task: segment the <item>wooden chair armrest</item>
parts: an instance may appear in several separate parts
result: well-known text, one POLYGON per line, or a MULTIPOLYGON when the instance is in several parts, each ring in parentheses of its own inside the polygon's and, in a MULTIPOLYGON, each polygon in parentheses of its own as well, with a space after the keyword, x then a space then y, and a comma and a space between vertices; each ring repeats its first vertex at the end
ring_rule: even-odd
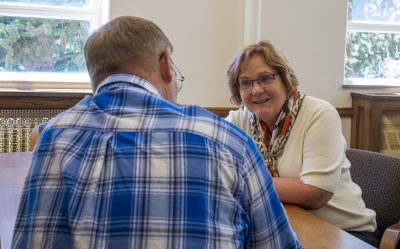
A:
POLYGON ((382 237, 379 249, 393 249, 400 248, 400 220, 399 222, 387 228, 384 233, 382 237))

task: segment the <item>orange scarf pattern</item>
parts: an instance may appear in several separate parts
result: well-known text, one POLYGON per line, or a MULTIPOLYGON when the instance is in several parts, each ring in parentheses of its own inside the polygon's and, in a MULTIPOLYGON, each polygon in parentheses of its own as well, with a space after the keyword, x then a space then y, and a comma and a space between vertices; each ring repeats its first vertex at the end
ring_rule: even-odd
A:
POLYGON ((286 100, 279 114, 275 123, 276 128, 272 132, 271 136, 269 135, 267 126, 264 121, 261 120, 252 113, 250 120, 252 136, 262 156, 272 177, 279 177, 279 174, 277 162, 278 157, 282 155, 284 148, 301 107, 302 102, 305 96, 305 95, 297 91, 289 96, 286 100))

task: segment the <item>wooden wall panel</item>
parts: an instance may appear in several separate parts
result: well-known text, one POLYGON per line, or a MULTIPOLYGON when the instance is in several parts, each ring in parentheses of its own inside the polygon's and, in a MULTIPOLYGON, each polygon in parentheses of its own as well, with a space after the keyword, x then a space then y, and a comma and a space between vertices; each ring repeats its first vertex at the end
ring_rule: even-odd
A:
MULTIPOLYGON (((74 105, 86 95, 90 95, 90 92, 43 92, 29 91, 7 92, 0 92, 0 109, 66 109, 71 107, 74 105)), ((230 110, 238 109, 238 107, 231 106, 233 107, 204 107, 212 112, 222 117, 227 116, 230 110)), ((352 117, 352 108, 337 108, 338 112, 341 117, 352 117)))

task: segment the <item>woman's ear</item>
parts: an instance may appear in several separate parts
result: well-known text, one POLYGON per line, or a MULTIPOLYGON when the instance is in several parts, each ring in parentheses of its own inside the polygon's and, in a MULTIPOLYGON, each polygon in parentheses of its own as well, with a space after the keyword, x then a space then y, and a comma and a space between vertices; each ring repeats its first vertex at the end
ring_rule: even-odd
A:
POLYGON ((160 64, 160 72, 162 79, 166 81, 167 82, 171 82, 173 77, 170 63, 170 59, 171 53, 169 48, 165 48, 162 53, 160 57, 159 66, 160 64))

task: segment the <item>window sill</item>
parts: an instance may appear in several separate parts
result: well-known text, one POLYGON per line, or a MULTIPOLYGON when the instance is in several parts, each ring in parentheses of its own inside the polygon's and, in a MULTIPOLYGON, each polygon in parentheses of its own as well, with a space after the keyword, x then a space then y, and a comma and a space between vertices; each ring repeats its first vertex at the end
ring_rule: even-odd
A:
POLYGON ((345 79, 345 81, 342 85, 343 88, 400 88, 400 79, 369 79, 351 78, 347 78, 349 79, 345 79))
POLYGON ((45 91, 47 90, 70 89, 91 89, 90 81, 87 73, 24 73, 4 72, 0 72, 0 89, 14 89, 23 91, 24 90, 41 90, 45 91))

